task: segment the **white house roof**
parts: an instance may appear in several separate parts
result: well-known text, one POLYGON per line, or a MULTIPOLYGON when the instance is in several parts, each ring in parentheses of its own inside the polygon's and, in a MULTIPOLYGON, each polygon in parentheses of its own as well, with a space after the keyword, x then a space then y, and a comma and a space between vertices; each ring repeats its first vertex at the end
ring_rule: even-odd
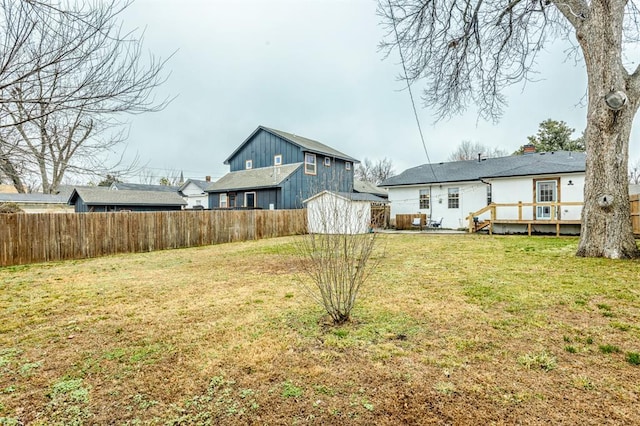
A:
POLYGON ((186 189, 189 184, 192 184, 204 191, 212 184, 212 182, 205 180, 187 179, 187 180, 179 189, 180 192, 184 191, 185 187, 186 189))
POLYGON ((258 131, 263 130, 280 137, 301 148, 306 151, 317 153, 355 163, 359 163, 358 160, 343 153, 320 142, 294 134, 262 126, 259 126, 224 162, 224 164, 229 164, 230 159, 234 157, 236 154, 258 131))
POLYGON ((297 170, 301 167, 303 163, 293 163, 280 166, 274 166, 237 171, 228 173, 215 182, 210 184, 205 192, 219 192, 233 190, 251 189, 275 187, 279 185, 297 170))
POLYGON ((107 188, 99 188, 76 188, 69 197, 68 204, 74 204, 77 197, 82 198, 83 202, 88 205, 145 205, 168 206, 185 205, 187 204, 177 192, 126 190, 120 191, 110 190, 107 188))
POLYGON ((537 175, 543 175, 563 173, 585 172, 586 154, 582 152, 556 151, 558 152, 539 153, 484 159, 480 161, 474 160, 426 164, 408 169, 398 175, 385 180, 380 186, 387 187, 420 184, 427 184, 453 182, 476 181, 482 179, 537 175))

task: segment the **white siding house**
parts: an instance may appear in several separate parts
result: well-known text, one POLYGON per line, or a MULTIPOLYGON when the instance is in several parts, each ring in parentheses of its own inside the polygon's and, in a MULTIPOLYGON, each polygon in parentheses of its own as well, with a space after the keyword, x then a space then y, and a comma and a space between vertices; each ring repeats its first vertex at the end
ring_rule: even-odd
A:
MULTIPOLYGON (((537 153, 488 159, 429 164, 411 168, 396 176, 388 179, 380 185, 388 189, 392 220, 399 214, 425 213, 433 220, 443 217, 442 228, 466 228, 468 223, 467 217, 492 203, 496 203, 496 216, 502 220, 535 220, 539 222, 558 218, 562 220, 580 220, 582 205, 564 205, 558 208, 550 203, 582 203, 584 186, 586 155, 581 152, 555 152, 551 153, 537 153), (521 206, 500 206, 500 204, 515 204, 520 203, 549 203, 551 205, 521 206)), ((519 232, 522 230, 504 224, 494 232, 519 232)), ((568 233, 579 233, 579 225, 563 225, 568 233)), ((480 220, 488 219, 492 213, 488 211, 478 215, 480 220)), ((547 231, 544 226, 537 225, 540 231, 547 231)))
POLYGON ((209 180, 202 180, 188 179, 179 189, 179 193, 187 203, 186 209, 207 209, 209 206, 209 194, 205 191, 211 183, 209 180))
POLYGON ((348 193, 336 193, 325 190, 304 201, 307 209, 308 229, 309 233, 332 234, 358 234, 370 232, 372 219, 371 208, 371 203, 386 203, 386 200, 370 194, 348 193))

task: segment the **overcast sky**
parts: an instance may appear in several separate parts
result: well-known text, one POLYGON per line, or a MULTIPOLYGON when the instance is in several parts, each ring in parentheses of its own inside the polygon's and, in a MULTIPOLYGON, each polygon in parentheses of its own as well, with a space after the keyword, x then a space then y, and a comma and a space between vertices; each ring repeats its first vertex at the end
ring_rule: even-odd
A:
MULTIPOLYGON (((385 60, 377 46, 385 33, 376 14, 376 0, 137 0, 124 15, 125 27, 145 29, 144 47, 152 53, 164 58, 177 51, 168 63, 169 79, 156 93, 159 98, 177 95, 176 99, 162 112, 129 117, 131 127, 127 150, 129 156, 137 153, 157 177, 183 171, 185 178, 221 177, 230 169, 222 163, 259 124, 317 140, 360 160, 390 158, 397 172, 427 162, 405 84, 397 79, 402 70, 397 52, 385 60)), ((535 134, 540 122, 548 118, 565 121, 579 136, 586 124, 585 90, 586 74, 583 66, 564 61, 564 44, 549 44, 539 59, 539 81, 507 89, 509 105, 501 121, 496 125, 478 120, 476 110, 471 105, 467 114, 434 124, 433 112, 420 101, 420 84, 413 87, 429 156, 432 162, 446 161, 449 154, 465 139, 513 152, 526 141, 526 136, 535 134)), ((640 159, 640 134, 636 118, 631 141, 630 159, 640 159)))

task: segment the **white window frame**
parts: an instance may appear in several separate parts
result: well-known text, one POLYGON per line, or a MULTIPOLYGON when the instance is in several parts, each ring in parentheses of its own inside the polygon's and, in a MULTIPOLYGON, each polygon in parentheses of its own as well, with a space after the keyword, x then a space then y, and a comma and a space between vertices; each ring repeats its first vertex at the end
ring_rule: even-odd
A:
POLYGON ((324 157, 324 166, 326 167, 330 167, 331 165, 331 158, 329 157, 324 157))
POLYGON ((426 188, 428 189, 420 189, 419 192, 419 209, 423 210, 425 209, 429 209, 430 207, 430 188, 426 188))
POLYGON ((250 159, 245 161, 245 169, 250 170, 248 169, 252 169, 252 160, 250 159))
POLYGON ((347 162, 349 161, 345 162, 345 169, 347 170, 351 170, 351 162, 347 162))
POLYGON ((274 155, 274 166, 278 166, 282 165, 282 155, 280 154, 276 155, 274 155))
POLYGON ((304 164, 304 173, 308 175, 316 175, 317 173, 317 166, 316 155, 312 153, 305 153, 304 164), (311 161, 308 160, 313 160, 311 161))
POLYGON ((247 197, 249 194, 253 194, 253 200, 254 200, 252 208, 256 208, 257 204, 257 195, 255 191, 250 191, 252 192, 245 192, 244 195, 244 205, 246 208, 250 208, 249 207, 247 204, 247 197))
POLYGON ((219 196, 219 208, 227 208, 228 206, 228 198, 226 193, 221 193, 219 196))
POLYGON ((456 188, 448 188, 448 208, 451 209, 459 209, 460 207, 460 191, 459 187, 454 187, 456 188))

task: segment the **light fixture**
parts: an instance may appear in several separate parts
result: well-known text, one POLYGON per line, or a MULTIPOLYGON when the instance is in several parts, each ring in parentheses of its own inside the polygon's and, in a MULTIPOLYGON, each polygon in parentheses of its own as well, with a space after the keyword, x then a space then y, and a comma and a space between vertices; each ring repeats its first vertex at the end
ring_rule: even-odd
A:
POLYGON ((624 92, 619 90, 617 91, 612 90, 604 96, 607 105, 610 109, 614 111, 618 111, 623 108, 626 104, 628 100, 627 96, 624 92))
POLYGON ((574 185, 572 181, 573 180, 569 180, 568 182, 568 186, 573 186, 574 185))

